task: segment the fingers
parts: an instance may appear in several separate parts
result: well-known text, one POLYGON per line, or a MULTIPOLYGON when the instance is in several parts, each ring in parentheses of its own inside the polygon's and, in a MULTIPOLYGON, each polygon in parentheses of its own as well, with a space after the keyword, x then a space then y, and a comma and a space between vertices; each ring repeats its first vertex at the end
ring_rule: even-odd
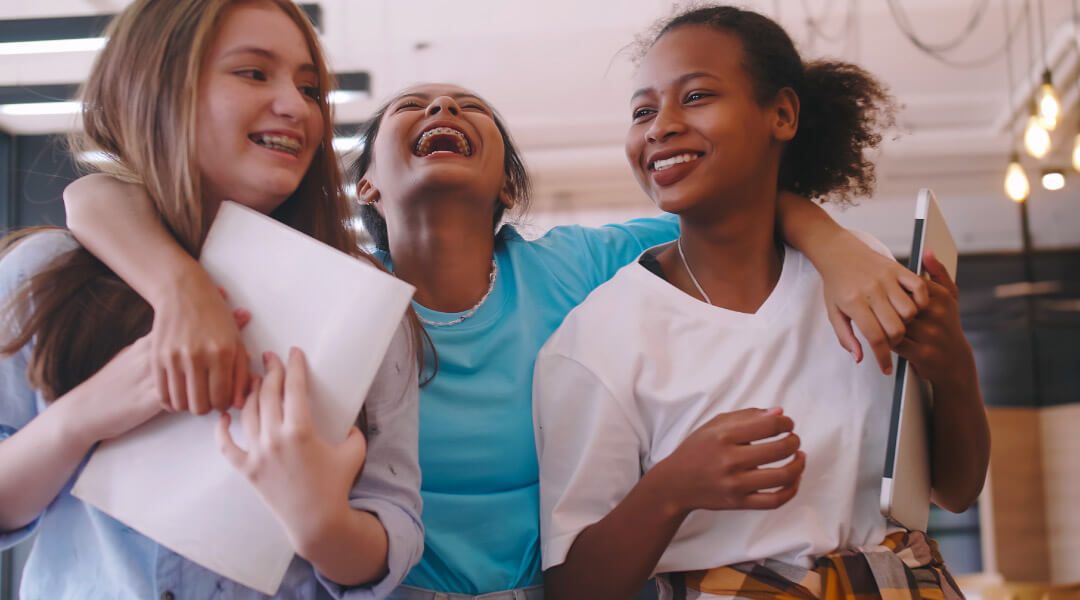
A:
POLYGON ((730 441, 736 444, 744 444, 772 437, 792 431, 794 427, 792 419, 781 414, 770 413, 757 409, 752 409, 758 412, 753 414, 739 415, 739 419, 731 424, 730 441))
POLYGON ((926 280, 906 268, 900 267, 898 271, 898 280, 900 284, 911 296, 916 305, 920 310, 926 307, 929 302, 929 292, 926 285, 926 280))
POLYGON ((856 363, 861 362, 862 358, 862 349, 852 329, 850 320, 837 308, 830 305, 828 308, 828 317, 833 327, 841 346, 851 354, 856 363))
POLYGON ((940 262, 931 250, 927 250, 923 256, 923 265, 930 277, 932 281, 943 287, 946 292, 956 300, 958 300, 959 294, 957 286, 948 273, 947 269, 940 262))
POLYGON ((345 455, 350 457, 355 461, 351 464, 357 473, 356 479, 362 476, 363 468, 366 462, 366 452, 367 448, 366 439, 361 431, 357 427, 353 426, 344 442, 342 444, 342 448, 345 455))
POLYGON ((802 452, 797 452, 791 461, 782 466, 766 468, 758 468, 747 471, 741 478, 739 486, 745 493, 749 494, 780 487, 792 486, 796 484, 805 469, 806 454, 802 452))
POLYGON ((890 349, 894 345, 903 339, 905 327, 903 321, 898 313, 893 306, 890 296, 886 296, 876 297, 871 300, 871 307, 886 337, 890 349))
POLYGON ((234 354, 231 349, 224 349, 214 358, 207 371, 207 387, 210 409, 224 411, 232 404, 235 385, 231 379, 234 373, 234 354))
POLYGON ((751 510, 769 510, 777 508, 784 505, 794 497, 798 490, 798 483, 785 487, 775 491, 767 492, 757 492, 749 494, 743 499, 743 508, 751 510))
POLYGON ((889 301, 893 309, 900 318, 904 324, 908 323, 916 317, 920 309, 911 296, 900 286, 890 286, 887 292, 889 301))
POLYGON ((208 376, 208 371, 191 356, 187 354, 182 362, 186 376, 186 392, 188 408, 191 412, 197 415, 203 415, 210 411, 208 376))
POLYGON ((849 315, 863 334, 869 344, 877 362, 885 375, 891 374, 892 370, 890 347, 885 333, 875 315, 868 306, 860 304, 854 304, 851 309, 849 315))
POLYGON ((242 330, 251 320, 251 312, 243 308, 239 308, 234 310, 232 314, 238 328, 242 330))
POLYGON ((264 436, 272 434, 281 428, 282 417, 282 401, 284 378, 285 374, 284 367, 275 353, 267 351, 263 355, 264 364, 266 371, 259 390, 259 399, 260 425, 261 431, 264 436))
POLYGON ((245 347, 241 346, 236 354, 234 358, 233 371, 233 382, 232 399, 234 407, 241 410, 245 405, 247 384, 249 383, 249 369, 250 357, 245 347))
POLYGON ((738 448, 737 468, 748 469, 754 469, 762 465, 770 464, 791 457, 799 448, 801 441, 798 435, 791 433, 781 438, 744 446, 738 448))
POLYGON ((259 412, 260 406, 259 397, 261 385, 261 378, 255 376, 251 378, 250 386, 250 390, 245 402, 245 405, 241 412, 242 424, 245 438, 248 442, 249 446, 259 439, 260 431, 260 416, 259 412))
POLYGON ((308 372, 305 354, 298 348, 294 347, 290 349, 284 387, 284 417, 288 420, 298 424, 305 425, 311 422, 308 401, 308 372))
POLYGON ((179 353, 175 353, 170 356, 167 370, 168 390, 171 401, 172 410, 176 412, 183 412, 188 410, 187 390, 182 361, 182 357, 179 353))
POLYGON ((229 413, 222 413, 217 425, 215 433, 219 448, 221 452, 233 467, 239 469, 245 464, 247 457, 247 453, 238 446, 233 439, 229 430, 231 419, 229 413))

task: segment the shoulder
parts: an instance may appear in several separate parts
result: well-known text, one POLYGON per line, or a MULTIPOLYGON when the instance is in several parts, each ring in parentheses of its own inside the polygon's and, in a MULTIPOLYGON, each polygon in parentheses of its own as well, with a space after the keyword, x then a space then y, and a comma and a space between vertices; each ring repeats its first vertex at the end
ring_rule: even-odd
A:
POLYGON ((5 293, 9 291, 21 280, 40 272, 59 256, 80 247, 68 230, 50 228, 16 235, 9 239, 9 244, 0 255, 0 285, 5 293))
POLYGON ((587 366, 591 357, 609 356, 621 349, 634 349, 620 342, 636 328, 637 323, 643 318, 643 304, 648 302, 647 294, 642 293, 641 276, 656 277, 637 264, 632 263, 620 269, 610 280, 593 289, 581 304, 571 310, 555 333, 550 337, 543 350, 550 354, 559 354, 576 359, 587 366))

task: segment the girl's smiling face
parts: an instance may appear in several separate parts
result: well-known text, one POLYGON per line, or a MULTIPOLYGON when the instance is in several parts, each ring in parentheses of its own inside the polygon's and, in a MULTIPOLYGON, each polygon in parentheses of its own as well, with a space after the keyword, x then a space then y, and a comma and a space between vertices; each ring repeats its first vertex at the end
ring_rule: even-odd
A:
POLYGON ((319 89, 319 75, 303 33, 284 11, 270 3, 246 2, 229 6, 203 61, 197 104, 196 158, 202 181, 202 190, 206 201, 234 200, 265 213, 271 212, 294 192, 307 172, 323 138, 324 124, 320 105, 323 91, 319 89))
POLYGON ((626 153, 639 184, 663 211, 679 214, 726 192, 739 192, 747 184, 770 176, 775 180, 784 141, 792 139, 797 118, 797 101, 793 94, 783 93, 762 106, 755 97, 753 81, 743 65, 744 51, 739 37, 701 25, 687 25, 665 33, 648 51, 637 72, 635 91, 631 101, 632 123, 627 134, 626 153))
POLYGON ((388 104, 375 137, 372 162, 364 176, 368 183, 378 189, 380 199, 396 199, 424 193, 436 193, 457 190, 477 199, 478 206, 494 212, 496 198, 501 197, 504 203, 513 203, 505 194, 505 150, 502 137, 489 106, 474 94, 460 87, 446 84, 423 84, 407 89, 388 104))

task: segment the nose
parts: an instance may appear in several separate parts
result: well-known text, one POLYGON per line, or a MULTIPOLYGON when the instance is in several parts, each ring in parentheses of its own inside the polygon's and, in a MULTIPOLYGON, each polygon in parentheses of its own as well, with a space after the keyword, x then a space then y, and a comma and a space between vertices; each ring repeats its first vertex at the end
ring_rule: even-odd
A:
POLYGON ((646 132, 646 140, 650 143, 660 142, 685 132, 685 125, 678 110, 669 106, 661 106, 646 132))
POLYGON ((427 116, 433 116, 438 114, 443 110, 454 116, 458 116, 460 112, 460 108, 454 99, 448 96, 440 96, 433 99, 429 104, 426 112, 427 116))
POLYGON ((272 108, 276 115, 295 121, 300 120, 307 116, 312 106, 310 99, 299 90, 292 81, 284 81, 280 84, 275 86, 272 108))

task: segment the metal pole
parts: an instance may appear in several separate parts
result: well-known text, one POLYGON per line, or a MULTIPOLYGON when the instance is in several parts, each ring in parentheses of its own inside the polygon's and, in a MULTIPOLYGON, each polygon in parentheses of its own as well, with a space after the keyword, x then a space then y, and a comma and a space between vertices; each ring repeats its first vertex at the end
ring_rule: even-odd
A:
MULTIPOLYGON (((1034 294, 1030 293, 1025 296, 1026 308, 1026 317, 1030 349, 1033 399, 1035 406, 1043 406, 1042 389, 1040 374, 1040 355, 1037 343, 1036 324, 1036 298, 1034 294)), ((1029 284, 1033 284, 1035 280, 1034 273, 1033 256, 1028 209, 1028 198, 1019 203, 1022 233, 1024 271, 1025 281, 1029 284)))

